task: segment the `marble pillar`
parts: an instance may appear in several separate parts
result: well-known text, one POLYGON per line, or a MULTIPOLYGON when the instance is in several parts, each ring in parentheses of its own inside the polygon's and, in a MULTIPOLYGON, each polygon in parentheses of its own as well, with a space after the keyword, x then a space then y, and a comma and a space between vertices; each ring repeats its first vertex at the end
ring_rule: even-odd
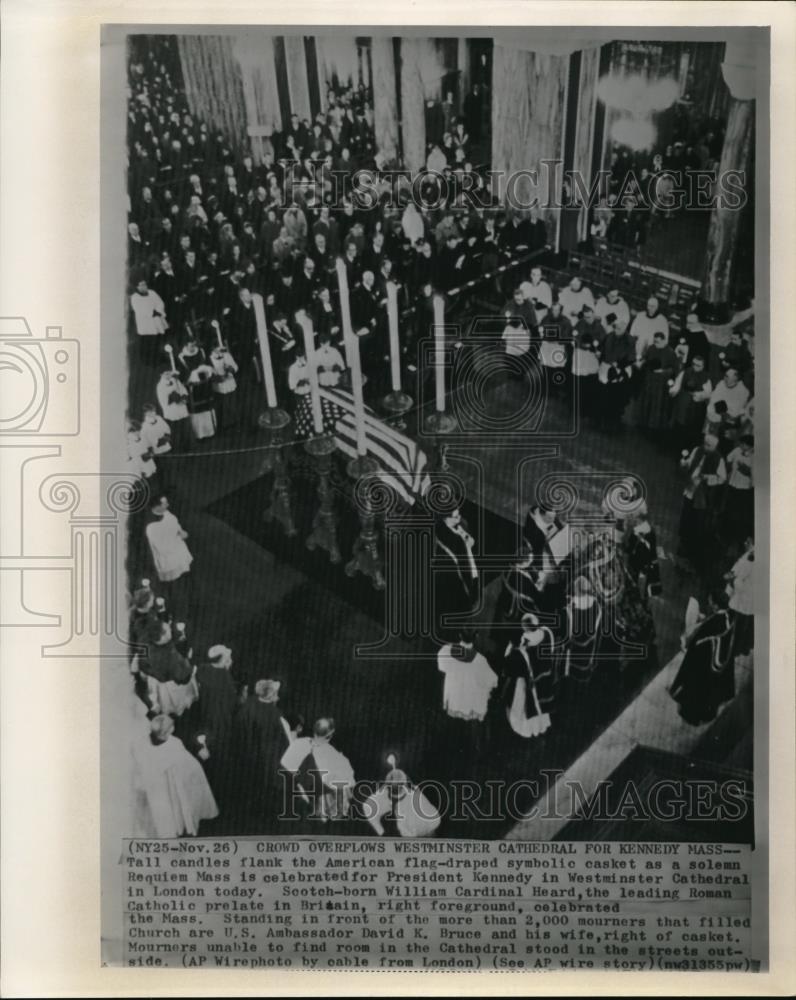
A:
MULTIPOLYGON (((734 189, 732 198, 722 195, 722 182, 717 183, 717 198, 711 216, 706 253, 706 263, 699 309, 701 320, 711 323, 723 323, 729 321, 733 294, 732 281, 742 212, 734 189)), ((719 177, 727 177, 729 171, 743 172, 748 184, 750 155, 754 136, 755 101, 730 98, 729 113, 719 168, 719 177)), ((739 186, 745 188, 745 183, 739 186)))
POLYGON ((398 117, 393 39, 389 36, 377 36, 372 39, 372 51, 374 122, 376 149, 388 160, 396 156, 398 148, 398 117))
POLYGON ((421 38, 405 38, 401 39, 401 124, 404 163, 410 171, 416 171, 422 168, 426 161, 425 96, 421 67, 422 63, 421 45, 425 40, 421 38))
POLYGON ((555 233, 559 214, 554 207, 560 194, 561 170, 556 170, 554 163, 562 159, 566 93, 569 70, 569 57, 526 51, 496 44, 493 53, 492 110, 492 170, 498 172, 496 181, 498 198, 517 209, 530 208, 534 199, 538 199, 540 214, 547 226, 550 238, 555 233))
POLYGON ((302 120, 311 118, 311 110, 305 48, 303 36, 297 35, 284 37, 291 111, 299 116, 302 120))

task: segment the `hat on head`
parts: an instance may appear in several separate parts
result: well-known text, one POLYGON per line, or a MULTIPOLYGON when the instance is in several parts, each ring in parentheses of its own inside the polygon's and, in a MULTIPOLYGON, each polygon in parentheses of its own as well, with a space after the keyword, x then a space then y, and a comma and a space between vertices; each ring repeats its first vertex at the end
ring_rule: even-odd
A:
POLYGON ((211 660, 218 660, 227 654, 231 654, 231 649, 222 644, 217 644, 209 648, 207 656, 211 660))
POLYGON ((139 611, 146 610, 150 605, 154 598, 154 593, 148 586, 144 587, 142 586, 140 589, 136 590, 133 596, 133 603, 136 610, 139 611))
POLYGON ((267 701, 275 701, 278 695, 281 685, 279 681, 264 679, 256 681, 255 688, 255 693, 257 697, 267 701))

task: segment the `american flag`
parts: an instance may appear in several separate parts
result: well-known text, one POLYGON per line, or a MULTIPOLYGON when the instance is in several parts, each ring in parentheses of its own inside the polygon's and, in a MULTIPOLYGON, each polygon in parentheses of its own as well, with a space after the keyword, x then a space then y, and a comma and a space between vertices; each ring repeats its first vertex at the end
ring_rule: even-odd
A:
MULTIPOLYGON (((418 496, 424 496, 430 485, 427 455, 414 441, 380 420, 370 408, 365 407, 365 427, 367 450, 379 463, 378 477, 393 488, 407 503, 414 504, 418 496)), ((357 457, 357 439, 353 396, 348 392, 337 388, 321 387, 320 392, 324 430, 332 435, 339 450, 351 458, 357 457)), ((313 427, 309 394, 302 397, 296 415, 296 428, 300 436, 308 436, 313 427)))

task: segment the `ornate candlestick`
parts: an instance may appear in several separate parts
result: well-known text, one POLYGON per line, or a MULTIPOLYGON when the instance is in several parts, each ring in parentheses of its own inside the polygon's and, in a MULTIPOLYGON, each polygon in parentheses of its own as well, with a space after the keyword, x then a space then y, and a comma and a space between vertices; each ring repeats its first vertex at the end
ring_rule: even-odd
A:
POLYGON ((445 412, 434 412, 426 418, 424 427, 426 434, 434 436, 434 451, 432 461, 432 470, 438 472, 449 472, 449 465, 447 459, 447 453, 449 445, 444 436, 457 429, 457 423, 453 416, 445 412))
POLYGON ((362 455, 350 461, 347 468, 348 473, 357 483, 354 493, 358 505, 360 520, 360 532, 353 546, 352 559, 346 564, 345 573, 352 578, 358 571, 370 578, 375 589, 384 590, 385 580, 383 573, 383 561, 378 550, 378 535, 375 524, 375 516, 369 495, 367 480, 378 470, 378 462, 371 455, 362 455))
POLYGON ((412 397, 400 390, 390 392, 382 399, 382 406, 388 413, 392 419, 391 421, 397 429, 402 431, 406 429, 406 422, 403 415, 413 406, 413 401, 412 397))
POLYGON ((285 410, 277 406, 269 408, 258 417, 258 424, 260 428, 271 432, 273 436, 272 441, 281 443, 284 439, 284 434, 285 430, 291 421, 291 417, 285 410))
POLYGON ((288 437, 287 429, 291 422, 288 413, 278 408, 272 408, 259 416, 258 425, 270 433, 270 447, 262 466, 261 473, 266 474, 273 470, 274 477, 270 497, 270 504, 264 512, 263 517, 268 522, 275 520, 282 525, 288 537, 294 537, 297 532, 293 518, 288 466, 285 454, 285 443, 288 437))
POLYGON ((329 552, 330 562, 335 563, 342 561, 337 539, 337 521, 334 509, 333 494, 330 482, 331 456, 336 447, 332 437, 325 435, 311 437, 305 444, 305 449, 314 459, 318 474, 317 494, 319 499, 319 508, 313 520, 313 529, 306 542, 307 548, 313 552, 318 546, 329 552))

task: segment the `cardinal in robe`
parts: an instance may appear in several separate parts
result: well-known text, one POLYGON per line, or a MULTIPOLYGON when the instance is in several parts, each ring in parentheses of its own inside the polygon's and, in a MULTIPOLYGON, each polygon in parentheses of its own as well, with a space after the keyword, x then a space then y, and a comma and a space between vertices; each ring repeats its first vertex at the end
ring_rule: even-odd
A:
POLYGON ((554 702, 555 693, 556 645, 552 630, 539 624, 539 618, 533 614, 525 614, 521 623, 522 632, 520 638, 508 644, 504 656, 504 696, 508 721, 513 731, 523 738, 539 736, 546 732, 551 726, 550 710, 554 702))
POLYGON ((710 595, 704 619, 694 627, 686 641, 685 653, 676 676, 670 688, 671 695, 679 705, 681 717, 691 725, 705 724, 715 718, 719 707, 735 695, 734 660, 734 619, 728 608, 728 597, 725 591, 719 590, 710 595))
POLYGON ((566 620, 564 646, 564 673, 566 677, 574 676, 578 680, 585 681, 589 680, 595 668, 602 617, 602 610, 594 594, 592 586, 586 578, 581 576, 575 580, 571 598, 567 605, 565 614, 566 620))
POLYGON ((335 721, 331 718, 320 718, 315 722, 312 737, 300 737, 292 741, 282 756, 281 766, 292 775, 299 795, 308 806, 310 817, 324 822, 348 816, 355 783, 354 770, 348 758, 331 744, 335 734, 335 721))
POLYGON ((471 612, 478 598, 479 573, 474 555, 475 540, 469 532, 467 523, 463 518, 460 510, 457 508, 448 515, 437 520, 435 532, 435 548, 437 556, 442 558, 443 570, 434 575, 438 585, 435 592, 438 621, 441 627, 443 614, 461 614, 471 612))
POLYGON ((413 838, 433 836, 441 822, 441 815, 419 788, 411 783, 406 773, 397 767, 397 758, 393 753, 386 758, 389 769, 383 783, 374 794, 363 801, 362 808, 364 817, 378 835, 392 834, 402 837, 413 838))

